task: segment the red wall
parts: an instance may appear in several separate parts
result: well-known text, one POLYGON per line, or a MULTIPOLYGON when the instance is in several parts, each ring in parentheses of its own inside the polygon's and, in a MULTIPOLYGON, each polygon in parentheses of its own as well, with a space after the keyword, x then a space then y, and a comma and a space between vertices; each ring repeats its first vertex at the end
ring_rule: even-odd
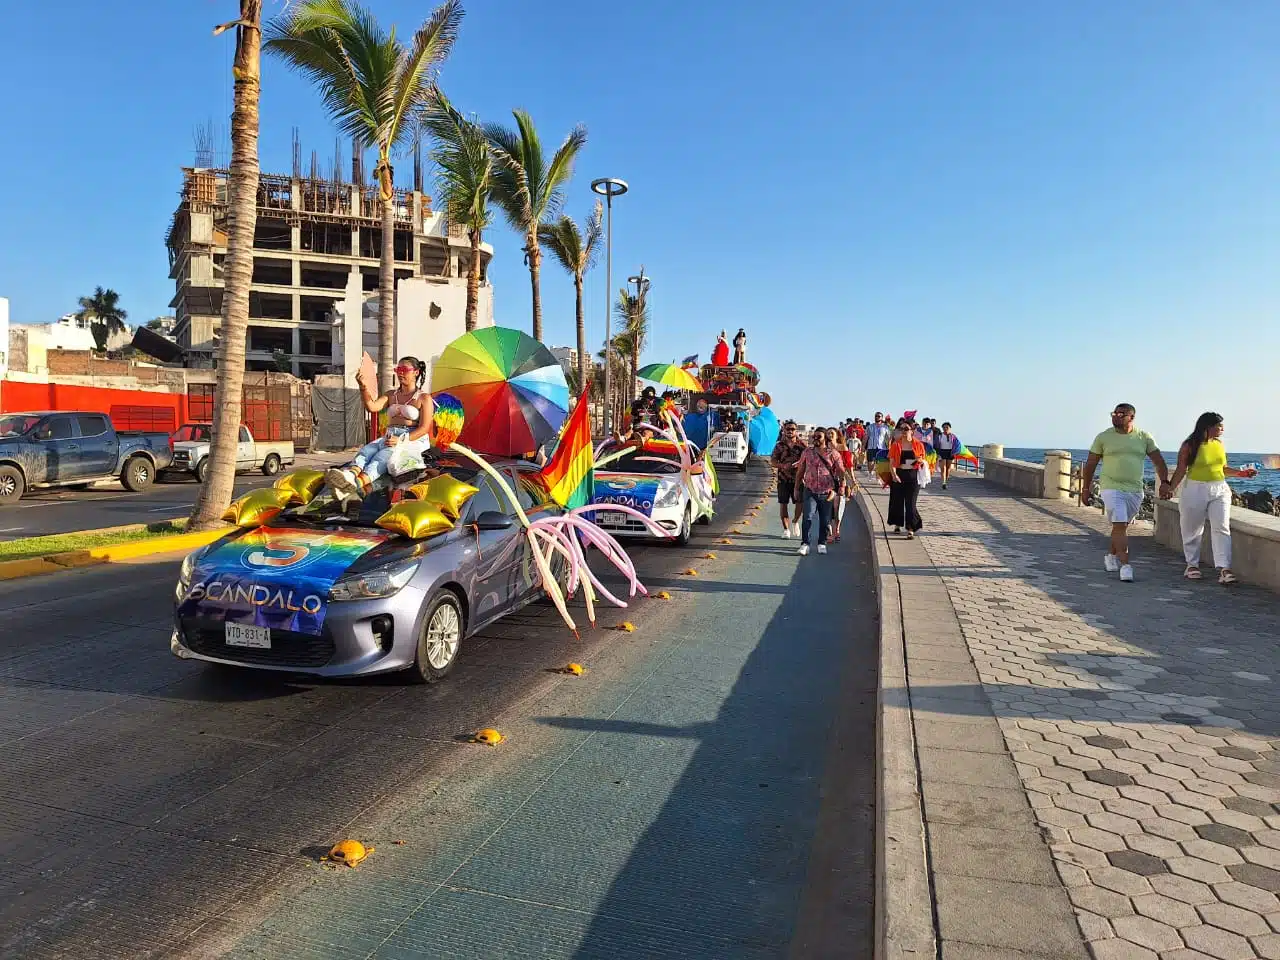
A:
MULTIPOLYGON (((172 411, 175 426, 188 421, 187 395, 182 393, 166 393, 56 384, 29 383, 4 380, 0 385, 0 413, 50 410, 69 411, 73 410, 111 414, 113 408, 141 408, 161 408, 166 411, 172 411)), ((121 429, 131 429, 130 423, 116 424, 121 429)))

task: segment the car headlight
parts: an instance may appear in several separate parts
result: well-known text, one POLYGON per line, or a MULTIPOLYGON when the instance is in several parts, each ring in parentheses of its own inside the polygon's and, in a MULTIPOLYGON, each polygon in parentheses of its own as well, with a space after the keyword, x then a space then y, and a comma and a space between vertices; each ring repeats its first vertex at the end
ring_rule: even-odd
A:
POLYGON ((181 564, 178 581, 175 591, 175 598, 179 601, 183 600, 192 578, 197 564, 208 548, 202 547, 187 555, 181 564))
POLYGON ((668 508, 678 506, 680 502, 683 488, 680 484, 671 484, 660 491, 656 497, 654 506, 658 508, 668 508))
POLYGON ((412 558, 383 566, 338 581, 330 589, 330 599, 336 601, 347 601, 387 597, 394 595, 407 585, 417 571, 421 562, 421 558, 412 558))

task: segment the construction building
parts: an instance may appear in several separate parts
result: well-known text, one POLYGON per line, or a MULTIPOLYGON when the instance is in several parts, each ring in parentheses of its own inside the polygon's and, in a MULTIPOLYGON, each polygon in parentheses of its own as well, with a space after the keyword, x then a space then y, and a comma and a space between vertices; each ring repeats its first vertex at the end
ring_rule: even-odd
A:
MULTIPOLYGON (((362 329, 376 329, 376 304, 382 242, 381 204, 376 184, 366 184, 359 152, 352 164, 352 181, 318 177, 314 153, 310 177, 301 175, 299 150, 295 138, 293 175, 262 173, 258 193, 246 361, 247 370, 284 370, 311 380, 317 373, 346 373, 364 337, 342 344, 343 319, 359 314, 362 329)), ((184 168, 181 198, 166 239, 175 294, 170 304, 176 316, 174 335, 190 366, 213 365, 220 330, 228 211, 228 171, 209 167, 184 168)), ((446 223, 423 192, 421 161, 415 154, 414 189, 395 190, 395 273, 397 284, 397 343, 411 343, 429 332, 462 328, 470 245, 465 229, 446 223)), ((481 247, 480 325, 492 325, 492 292, 487 276, 492 247, 481 247)))

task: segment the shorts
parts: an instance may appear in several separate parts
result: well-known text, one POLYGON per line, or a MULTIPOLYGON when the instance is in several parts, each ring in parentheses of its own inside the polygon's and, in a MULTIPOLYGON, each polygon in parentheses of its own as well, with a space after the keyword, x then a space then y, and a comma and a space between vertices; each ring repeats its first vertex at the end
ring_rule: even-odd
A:
POLYGON ((802 496, 801 492, 796 490, 793 479, 786 478, 779 476, 777 498, 779 503, 783 505, 794 503, 798 505, 802 502, 802 496))
POLYGON ((937 450, 937 456, 939 460, 949 462, 953 461, 954 457, 954 451, 950 450, 937 450))
POLYGON ((1105 489, 1100 492, 1106 518, 1113 523, 1129 523, 1138 517, 1143 501, 1143 494, 1135 493, 1105 489))

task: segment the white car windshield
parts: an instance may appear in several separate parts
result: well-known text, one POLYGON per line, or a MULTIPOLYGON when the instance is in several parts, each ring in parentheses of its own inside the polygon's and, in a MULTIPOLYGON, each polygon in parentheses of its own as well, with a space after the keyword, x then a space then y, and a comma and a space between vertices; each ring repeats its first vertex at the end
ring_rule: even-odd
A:
POLYGON ((601 472, 612 472, 654 475, 675 474, 680 472, 678 454, 635 450, 624 455, 618 459, 610 462, 601 468, 601 472))

